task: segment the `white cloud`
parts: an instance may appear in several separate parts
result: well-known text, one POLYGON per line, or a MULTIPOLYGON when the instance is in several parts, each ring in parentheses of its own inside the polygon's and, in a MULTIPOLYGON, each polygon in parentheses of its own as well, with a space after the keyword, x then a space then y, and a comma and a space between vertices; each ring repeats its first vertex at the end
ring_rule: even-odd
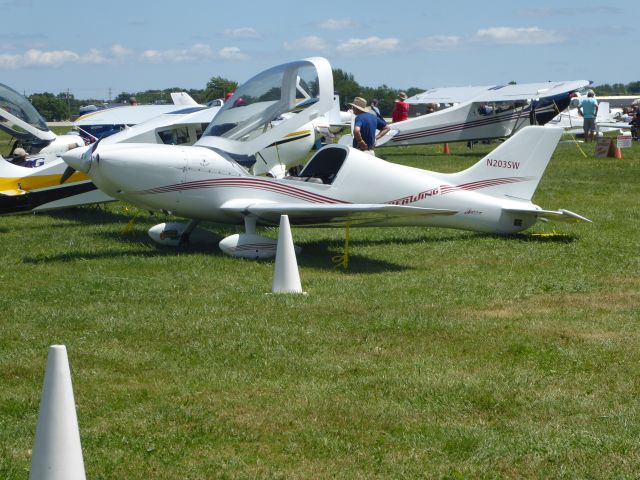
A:
POLYGON ((244 60, 248 58, 248 55, 244 54, 239 48, 235 47, 226 47, 221 49, 218 53, 219 57, 223 59, 238 60, 244 60))
POLYGON ((376 36, 360 39, 350 39, 336 47, 336 52, 345 55, 370 55, 388 53, 396 50, 399 44, 399 39, 395 38, 380 38, 376 36))
POLYGON ((115 44, 111 46, 110 51, 114 58, 117 59, 123 59, 129 57, 133 55, 133 50, 127 48, 119 44, 115 44))
POLYGON ((315 51, 322 52, 328 50, 328 46, 326 42, 321 38, 316 36, 308 36, 296 40, 292 42, 285 42, 284 47, 288 50, 298 50, 315 51))
POLYGON ((537 27, 513 28, 515 27, 491 27, 493 28, 482 29, 478 30, 474 37, 475 41, 488 44, 513 45, 538 45, 560 43, 565 39, 562 36, 554 32, 541 29, 537 27))
POLYGON ((195 44, 186 49, 173 49, 164 51, 152 50, 147 50, 142 53, 142 58, 147 62, 156 64, 163 63, 180 63, 195 62, 214 59, 218 58, 228 60, 244 60, 250 58, 237 47, 225 47, 216 52, 208 45, 199 43, 201 44, 195 44))
POLYGON ((0 69, 16 69, 22 67, 22 55, 0 54, 0 69))
POLYGON ((442 50, 459 46, 463 43, 463 39, 458 36, 451 36, 440 35, 436 36, 431 36, 424 39, 419 43, 422 48, 428 50, 442 50))
POLYGON ((251 27, 241 27, 239 28, 231 29, 231 28, 224 31, 225 35, 231 38, 260 38, 258 31, 251 27))
POLYGON ((94 49, 90 49, 87 53, 83 55, 79 58, 77 63, 86 64, 91 64, 96 65, 101 64, 110 63, 112 60, 104 56, 100 50, 94 49))
POLYGON ((320 28, 332 30, 342 30, 356 27, 358 25, 351 19, 329 19, 319 24, 320 28))
POLYGON ((98 65, 139 61, 156 64, 167 63, 180 63, 199 62, 214 59, 244 60, 250 58, 237 47, 225 47, 215 52, 208 44, 198 43, 183 49, 172 49, 164 50, 148 49, 141 52, 130 49, 119 44, 115 44, 105 50, 92 48, 83 54, 69 50, 53 50, 49 51, 38 49, 29 49, 23 53, 9 54, 0 54, 0 69, 11 70, 32 67, 58 67, 69 64, 92 65, 98 65))
POLYGON ((0 55, 0 68, 9 69, 15 69, 27 67, 57 67, 67 63, 79 63, 81 59, 80 55, 69 50, 64 50, 44 51, 37 49, 30 49, 21 54, 6 54, 0 55))

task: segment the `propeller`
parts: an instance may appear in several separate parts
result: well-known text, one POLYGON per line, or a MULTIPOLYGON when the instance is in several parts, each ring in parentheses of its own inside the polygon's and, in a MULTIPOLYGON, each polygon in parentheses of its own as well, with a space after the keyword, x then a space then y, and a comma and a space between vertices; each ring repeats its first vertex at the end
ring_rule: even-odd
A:
POLYGON ((59 183, 62 184, 72 176, 76 171, 73 167, 69 166, 67 166, 60 179, 59 183))
POLYGON ((63 155, 63 159, 67 162, 68 165, 60 178, 59 183, 62 184, 66 181, 79 169, 85 173, 89 170, 92 156, 96 150, 99 143, 102 139, 98 139, 89 149, 85 150, 80 154, 78 150, 76 149, 71 150, 68 154, 63 155), (84 168, 86 165, 86 171, 84 168))

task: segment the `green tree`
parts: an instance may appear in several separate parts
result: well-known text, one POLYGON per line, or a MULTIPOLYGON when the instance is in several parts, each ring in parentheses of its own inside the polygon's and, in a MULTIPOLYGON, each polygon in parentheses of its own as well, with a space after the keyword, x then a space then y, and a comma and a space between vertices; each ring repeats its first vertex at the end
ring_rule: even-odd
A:
POLYGON ((637 81, 627 84, 627 90, 629 94, 640 94, 640 81, 637 81))
POLYGON ((219 76, 215 76, 210 78, 205 88, 204 97, 206 102, 210 101, 215 99, 224 98, 227 92, 233 92, 238 88, 238 83, 234 81, 230 80, 224 78, 219 76))
POLYGON ((32 104, 41 114, 47 121, 59 121, 68 119, 70 115, 69 108, 66 102, 57 97, 51 93, 46 92, 44 93, 34 94, 29 97, 29 99, 32 104))
POLYGON ((341 108, 343 108, 357 96, 363 96, 362 88, 354 79, 353 75, 346 72, 340 69, 333 69, 334 91, 340 96, 341 108))

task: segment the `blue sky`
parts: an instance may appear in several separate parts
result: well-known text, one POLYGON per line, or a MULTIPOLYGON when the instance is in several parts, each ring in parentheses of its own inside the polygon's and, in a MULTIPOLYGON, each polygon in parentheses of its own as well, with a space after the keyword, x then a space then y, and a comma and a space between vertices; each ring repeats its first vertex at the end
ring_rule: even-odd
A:
POLYGON ((585 0, 578 2, 501 0, 484 2, 461 0, 437 1, 320 1, 289 2, 279 1, 223 2, 192 0, 183 2, 133 1, 0 0, 3 22, 0 31, 0 81, 26 94, 46 91, 57 93, 68 89, 78 98, 108 98, 109 94, 170 87, 203 88, 213 75, 242 82, 271 65, 309 56, 325 56, 334 67, 350 72, 361 85, 400 88, 499 84, 513 80, 519 83, 558 80, 589 79, 597 84, 640 81, 640 68, 637 51, 637 26, 640 4, 637 0, 612 2, 585 0))

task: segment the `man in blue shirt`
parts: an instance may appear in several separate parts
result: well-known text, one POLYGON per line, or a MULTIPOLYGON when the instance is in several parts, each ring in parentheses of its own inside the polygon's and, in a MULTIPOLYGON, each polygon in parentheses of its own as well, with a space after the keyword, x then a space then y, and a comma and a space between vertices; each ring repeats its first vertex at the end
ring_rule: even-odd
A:
POLYGON ((367 112, 367 103, 365 99, 360 97, 356 97, 353 102, 349 104, 353 109, 354 114, 356 115, 353 133, 353 147, 366 152, 375 156, 374 150, 376 142, 390 130, 390 128, 385 121, 372 114, 367 112), (378 134, 376 136, 376 130, 379 130, 378 134))
POLYGON ((593 90, 589 90, 587 93, 587 98, 581 100, 578 109, 579 114, 583 117, 583 127, 585 142, 591 141, 595 140, 596 130, 596 120, 598 109, 598 102, 595 98, 595 94, 593 90))

